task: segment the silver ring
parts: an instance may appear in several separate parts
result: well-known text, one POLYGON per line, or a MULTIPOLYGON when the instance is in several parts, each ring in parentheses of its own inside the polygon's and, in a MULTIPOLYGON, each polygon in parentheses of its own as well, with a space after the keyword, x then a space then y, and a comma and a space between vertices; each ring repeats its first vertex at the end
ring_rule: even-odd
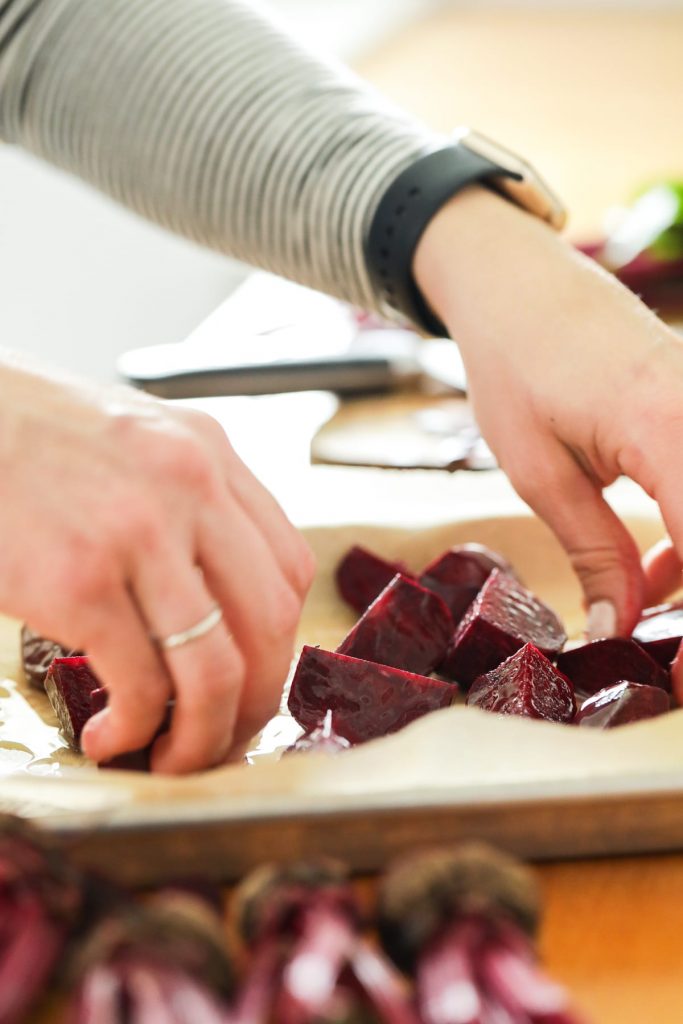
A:
POLYGON ((223 620, 223 612, 220 606, 215 605, 207 615, 198 622, 185 630, 171 634, 163 638, 155 638, 157 645, 165 650, 177 648, 205 635, 223 620))

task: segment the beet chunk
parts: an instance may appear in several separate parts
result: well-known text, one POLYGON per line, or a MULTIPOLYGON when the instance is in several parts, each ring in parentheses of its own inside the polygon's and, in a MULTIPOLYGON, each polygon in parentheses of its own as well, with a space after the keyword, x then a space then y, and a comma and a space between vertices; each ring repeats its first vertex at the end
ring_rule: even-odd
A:
POLYGON ((656 609, 647 609, 643 614, 643 618, 634 630, 632 635, 654 660, 667 669, 675 657, 683 637, 683 606, 679 603, 661 606, 656 609))
POLYGON ((82 652, 75 651, 52 640, 45 638, 31 630, 28 626, 24 625, 21 631, 21 647, 22 663, 25 675, 31 686, 39 690, 43 690, 48 670, 54 658, 60 658, 80 656, 82 652))
POLYGON ((444 661, 439 668, 440 673, 467 686, 479 676, 491 670, 526 644, 531 643, 549 658, 560 652, 566 641, 566 634, 558 618, 552 611, 508 573, 494 569, 457 628, 444 661))
POLYGON ((557 660, 558 669, 571 679, 576 691, 584 694, 591 695, 615 683, 626 679, 635 682, 659 687, 665 690, 670 690, 670 676, 635 640, 616 637, 592 642, 564 653, 557 660))
POLYGON ((517 715, 557 722, 569 722, 574 716, 576 708, 572 684, 533 644, 527 644, 496 668, 476 679, 467 695, 467 704, 501 714, 517 715))
POLYGON ((665 691, 659 687, 627 681, 621 681, 614 685, 602 689, 584 702, 575 719, 577 725, 603 729, 610 728, 653 717, 666 713, 670 708, 669 698, 665 691))
POLYGON ((456 691, 451 684, 389 667, 304 645, 296 670, 289 695, 288 706, 291 713, 308 733, 323 723, 326 712, 332 709, 335 732, 353 744, 359 743, 397 731, 414 719, 451 703, 456 691))
POLYGON ((350 549, 337 566, 335 577, 338 590, 342 598, 357 612, 363 613, 393 578, 398 573, 411 576, 402 562, 390 562, 360 546, 355 546, 350 549))
POLYGON ((398 668, 421 675, 429 674, 443 659, 454 627, 450 612, 441 598, 407 577, 398 574, 374 601, 338 647, 336 652, 352 657, 398 668))
POLYGON ((511 567, 501 556, 481 545, 471 543, 455 547, 444 553, 427 566, 418 579, 419 583, 439 595, 450 609, 456 627, 494 568, 499 568, 513 575, 511 567))
POLYGON ((76 750, 80 750, 80 738, 83 727, 94 712, 91 697, 92 693, 101 689, 101 684, 90 667, 88 657, 55 658, 51 664, 45 682, 45 689, 59 722, 62 731, 69 744, 76 750))

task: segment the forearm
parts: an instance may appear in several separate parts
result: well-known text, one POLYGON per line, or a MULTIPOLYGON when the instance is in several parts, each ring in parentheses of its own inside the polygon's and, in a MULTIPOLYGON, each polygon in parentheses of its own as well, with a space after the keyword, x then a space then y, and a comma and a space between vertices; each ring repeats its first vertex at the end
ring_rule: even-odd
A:
POLYGON ((0 4, 0 135, 82 178, 160 224, 218 250, 366 306, 377 305, 363 260, 363 241, 379 196, 403 166, 439 141, 386 103, 349 73, 308 53, 251 5, 232 0, 21 0, 0 4))

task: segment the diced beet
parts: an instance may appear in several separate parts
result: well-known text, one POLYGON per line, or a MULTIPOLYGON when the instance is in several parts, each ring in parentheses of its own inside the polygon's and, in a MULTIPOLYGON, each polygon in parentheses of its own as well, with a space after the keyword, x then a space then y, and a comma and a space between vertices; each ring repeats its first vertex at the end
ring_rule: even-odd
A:
POLYGON ((445 660, 437 670, 445 676, 468 686, 479 676, 491 670, 526 644, 531 643, 549 658, 557 655, 566 641, 566 634, 561 623, 553 611, 545 605, 512 576, 498 569, 494 569, 462 620, 451 642, 445 660))
POLYGON ((577 692, 591 695, 624 679, 670 690, 670 675, 633 639, 616 637, 591 642, 562 654, 557 660, 558 669, 570 678, 577 692))
POLYGON ((602 689, 584 702, 575 719, 577 725, 605 729, 661 715, 670 710, 670 702, 667 693, 659 687, 627 681, 621 681, 614 685, 602 689))
POLYGON ((410 576, 404 564, 400 562, 390 562, 360 546, 354 546, 348 551, 336 568, 335 578, 340 595, 356 612, 363 613, 398 572, 410 576))
POLYGON ((411 579, 400 574, 395 576, 365 612, 337 649, 337 653, 398 668, 421 675, 429 674, 443 659, 454 627, 450 612, 440 597, 411 579))
POLYGON ((335 731, 351 743, 359 743, 397 731, 414 719, 451 703, 456 692, 454 687, 448 683, 305 645, 299 660, 290 691, 288 706, 293 717, 308 731, 315 729, 323 720, 328 709, 333 710, 335 731))
POLYGON ((54 658, 59 658, 79 656, 82 652, 75 651, 49 639, 43 637, 24 625, 21 631, 21 647, 22 663, 25 675, 31 686, 43 691, 48 670, 54 658))
POLYGON ((558 722, 569 722, 574 716, 576 708, 572 684, 533 644, 527 644, 499 666, 475 680, 467 696, 467 704, 501 714, 516 715, 558 722))
POLYGON ((654 660, 667 669, 675 657, 683 637, 683 606, 678 603, 660 606, 656 609, 646 609, 641 620, 634 630, 632 635, 654 660))
POLYGON ((93 692, 101 689, 101 684, 91 669, 88 658, 82 657, 55 658, 51 663, 45 682, 45 689, 51 704, 59 721, 62 732, 69 743, 74 749, 80 749, 80 736, 85 723, 93 714, 91 696, 93 692))
POLYGON ((419 577, 418 582, 423 586, 440 595, 451 612, 456 627, 495 567, 514 575, 510 566, 500 555, 478 544, 465 544, 453 548, 441 555, 427 566, 419 577))

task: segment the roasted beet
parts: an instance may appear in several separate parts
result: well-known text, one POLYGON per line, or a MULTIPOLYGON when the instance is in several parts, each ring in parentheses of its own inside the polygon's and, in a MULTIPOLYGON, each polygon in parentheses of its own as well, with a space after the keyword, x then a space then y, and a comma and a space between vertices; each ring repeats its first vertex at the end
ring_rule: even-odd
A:
POLYGON ((619 681, 626 680, 659 687, 666 690, 670 689, 670 676, 635 640, 618 637, 594 641, 564 653, 557 660, 558 669, 571 679, 576 691, 581 694, 591 695, 619 681))
POLYGON ((335 578, 340 595, 353 609, 360 613, 364 612, 367 608, 388 584, 397 573, 410 575, 402 562, 390 562, 360 546, 353 546, 339 563, 336 569, 335 578))
MULTIPOLYGON (((94 713, 91 696, 94 692, 102 689, 101 684, 91 669, 88 658, 81 657, 55 658, 52 662, 45 680, 45 689, 51 704, 59 721, 62 732, 69 743, 74 749, 80 749, 80 736, 85 723, 94 713)), ((98 703, 96 710, 101 707, 98 703)))
POLYGON ((335 731, 354 745, 398 730, 416 718, 451 703, 456 691, 452 684, 305 645, 302 651, 289 694, 288 707, 294 718, 309 732, 320 725, 329 709, 333 710, 335 731))
POLYGON ((438 594, 448 606, 456 627, 479 592, 491 572, 496 568, 506 571, 513 576, 512 568, 500 555, 478 544, 465 544, 453 548, 441 555, 427 566, 417 580, 421 585, 438 594))
POLYGON ((560 652, 566 641, 566 634, 558 618, 552 611, 508 573, 494 569, 457 628, 444 661, 438 670, 443 675, 468 686, 479 676, 491 670, 527 643, 531 643, 547 656, 552 657, 560 652))
POLYGON ((666 713, 671 708, 668 694, 659 687, 627 681, 622 681, 599 691, 583 703, 575 719, 575 724, 597 728, 610 728, 653 717, 666 713))
POLYGON ((45 638, 31 630, 28 626, 24 625, 21 631, 21 647, 22 663, 25 675, 30 684, 37 689, 43 690, 44 685, 48 670, 54 658, 62 658, 78 656, 82 653, 70 649, 54 641, 45 638))
POLYGON ((656 609, 647 609, 643 614, 642 620, 636 627, 632 635, 654 660, 667 669, 675 657, 683 637, 683 606, 679 603, 661 606, 656 609))
POLYGON ((573 688, 568 678, 560 673, 544 655, 531 644, 527 644, 495 669, 479 677, 473 684, 467 696, 467 704, 492 712, 542 719, 555 722, 568 722, 573 718, 576 710, 573 688))
POLYGON ((340 654, 398 668, 421 675, 429 674, 443 659, 453 628, 453 620, 447 607, 440 597, 411 579, 400 574, 396 575, 365 612, 337 649, 340 654))

